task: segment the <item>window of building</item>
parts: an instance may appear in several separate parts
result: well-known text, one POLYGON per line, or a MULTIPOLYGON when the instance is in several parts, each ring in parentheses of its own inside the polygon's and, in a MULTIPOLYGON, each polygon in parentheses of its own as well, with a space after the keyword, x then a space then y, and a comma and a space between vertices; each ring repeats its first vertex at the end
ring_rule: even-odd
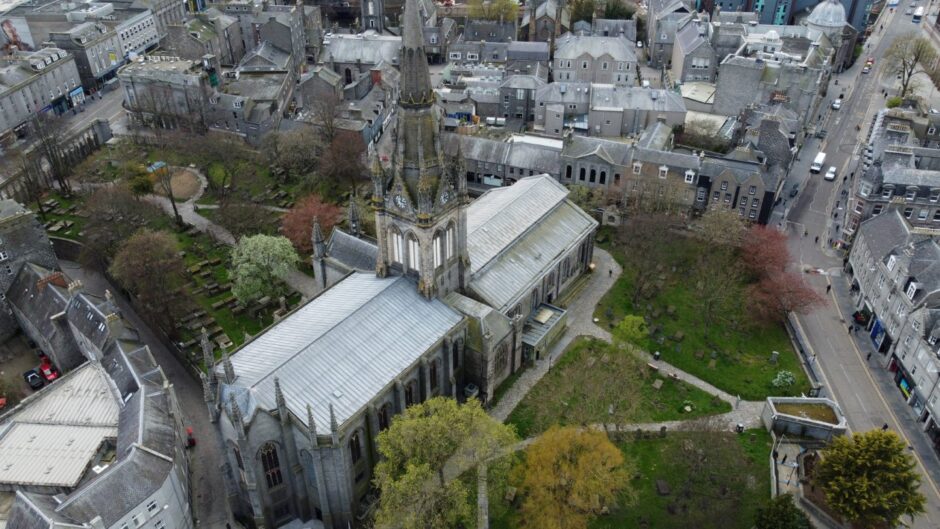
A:
POLYGON ((720 193, 719 191, 715 191, 713 194, 713 200, 716 201, 720 200, 720 193))
POLYGON ((873 206, 872 213, 873 215, 877 215, 881 213, 884 207, 882 204, 877 204, 873 206))
POLYGON ((934 211, 933 220, 935 222, 940 222, 940 209, 938 209, 934 211))
POLYGON ((912 207, 908 207, 904 209, 904 217, 910 219, 913 213, 913 209, 912 207))
POLYGON ((695 173, 694 171, 690 169, 685 172, 685 183, 690 184, 694 182, 695 177, 695 173))
POLYGON ((743 197, 741 197, 739 201, 739 206, 747 206, 748 200, 749 199, 745 196, 743 197))
POLYGON ((435 269, 439 268, 443 265, 444 257, 443 238, 440 232, 434 235, 432 242, 433 256, 433 265, 435 269))
POLYGON ((438 373, 438 364, 437 360, 432 360, 429 365, 429 372, 430 386, 432 391, 437 390, 439 386, 438 373))
POLYGON ((893 193, 893 189, 889 188, 884 188, 882 191, 882 198, 889 199, 892 197, 893 193))
POLYGON ((496 374, 500 374, 505 370, 508 365, 508 349, 505 343, 502 343, 498 348, 495 360, 495 370, 496 374))
POLYGON ((720 190, 722 191, 726 191, 728 188, 728 182, 726 181, 722 181, 720 185, 720 190))
POLYGON ((861 184, 859 188, 859 192, 862 196, 866 197, 871 193, 872 187, 870 183, 865 182, 861 184))
POLYGON ((165 529, 166 525, 164 521, 161 519, 162 520, 157 520, 154 525, 154 529, 165 529))
POLYGON ((7 260, 9 257, 9 253, 6 251, 0 251, 0 262, 7 260))
POLYGON ((752 186, 749 186, 748 193, 750 195, 755 195, 756 193, 756 186, 752 186))
POLYGON ((931 189, 930 196, 929 200, 932 202, 937 202, 940 198, 940 189, 931 189))
POLYGON ((445 234, 446 238, 445 243, 445 255, 446 259, 450 259, 454 256, 455 250, 455 226, 452 224, 448 226, 445 234))
POLYGON ((391 243, 392 261, 402 264, 405 262, 403 250, 403 238, 402 234, 392 230, 391 235, 391 243))
POLYGON ((567 164, 565 174, 565 178, 570 180, 572 175, 572 166, 567 164))
POLYGON ((448 56, 449 60, 453 60, 457 61, 461 60, 462 56, 460 52, 449 52, 448 56))
POLYGON ((260 453, 263 470, 267 486, 270 489, 278 486, 282 484, 283 480, 276 446, 272 443, 267 443, 261 449, 260 453))
POLYGON ((749 219, 756 219, 757 217, 757 210, 755 209, 750 209, 749 213, 748 215, 749 219))
POLYGON ((405 387, 405 400, 406 406, 412 406, 415 402, 415 398, 414 383, 408 383, 405 387))
POLYGON ((595 183, 596 177, 596 170, 592 168, 590 171, 589 182, 590 183, 595 183))
POLYGON ((378 421, 380 432, 388 428, 390 424, 390 405, 385 403, 380 409, 378 413, 378 421))
POLYGON ((233 454, 236 461, 236 464, 239 470, 244 470, 244 465, 242 457, 240 451, 237 447, 233 447, 233 454))
POLYGON ((410 269, 420 273, 421 271, 421 265, 420 260, 421 256, 420 251, 420 245, 414 234, 409 234, 407 243, 408 245, 408 265, 410 269))
POLYGON ((890 255, 886 266, 889 271, 893 271, 893 269, 895 266, 897 261, 896 256, 892 255, 890 255))
POLYGON ((926 208, 921 208, 918 213, 918 220, 923 221, 927 219, 929 212, 930 211, 926 208))
POLYGON ((911 282, 907 289, 906 294, 909 299, 913 300, 916 294, 917 288, 917 286, 915 282, 911 282))
POLYGON ((582 61, 582 69, 588 69, 589 64, 588 61, 582 61))
POLYGON ((705 188, 698 188, 697 193, 696 199, 699 203, 704 201, 706 196, 706 192, 705 188))
POLYGON ((586 170, 582 167, 579 171, 579 180, 581 181, 585 181, 586 170))
POLYGON ((669 168, 664 165, 660 165, 662 166, 659 166, 659 177, 662 178, 666 178, 666 175, 669 174, 669 168))
POLYGON ((642 166, 642 164, 638 162, 635 162, 632 167, 633 171, 633 174, 638 175, 640 174, 642 166))
POLYGON ((905 196, 906 200, 913 200, 916 198, 917 192, 917 187, 909 187, 906 191, 906 192, 905 196))
POLYGON ((351 459, 352 463, 354 464, 360 460, 362 456, 361 449, 360 436, 358 430, 351 435, 349 443, 349 447, 351 459))
POLYGON ((233 108, 237 109, 241 109, 242 108, 244 103, 243 100, 235 100, 237 101, 233 101, 233 108))
POLYGON ((621 178, 619 173, 615 173, 614 176, 614 185, 619 185, 620 183, 620 178, 621 178))
POLYGON ((929 127, 927 131, 927 134, 930 135, 934 135, 936 132, 936 128, 934 127, 929 127))
POLYGON ((145 522, 145 518, 142 514, 138 513, 133 515, 132 519, 133 523, 134 521, 135 527, 139 527, 143 526, 145 522))
POLYGON ((460 363, 458 343, 454 343, 452 347, 452 367, 454 371, 459 367, 460 363))
POLYGON ((149 513, 152 513, 158 509, 158 506, 156 502, 156 501, 151 500, 147 505, 147 509, 149 513))
POLYGON ((608 69, 608 63, 606 62, 602 62, 601 69, 605 71, 608 69))
POLYGON ((470 61, 475 61, 479 59, 479 55, 476 53, 468 52, 466 58, 470 61))
POLYGON ((606 184, 606 171, 600 171, 599 176, 599 183, 602 184, 606 184))

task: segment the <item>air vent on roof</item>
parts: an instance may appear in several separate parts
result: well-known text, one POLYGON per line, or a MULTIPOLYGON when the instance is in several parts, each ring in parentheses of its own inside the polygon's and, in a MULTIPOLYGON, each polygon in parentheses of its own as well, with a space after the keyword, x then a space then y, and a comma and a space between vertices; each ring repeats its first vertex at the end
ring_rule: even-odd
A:
POLYGON ((342 392, 338 390, 334 390, 333 393, 332 393, 335 398, 341 398, 343 397, 343 393, 342 392))

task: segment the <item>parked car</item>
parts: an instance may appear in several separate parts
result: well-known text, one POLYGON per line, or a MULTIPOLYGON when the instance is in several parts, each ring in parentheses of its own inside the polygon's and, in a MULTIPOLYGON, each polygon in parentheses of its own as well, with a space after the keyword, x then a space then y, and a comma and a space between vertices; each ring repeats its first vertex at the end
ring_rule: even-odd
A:
POLYGON ((826 173, 825 174, 824 179, 828 181, 833 181, 836 177, 836 169, 834 166, 830 166, 826 173))
POLYGON ((838 110, 840 109, 842 104, 842 100, 840 99, 834 99, 830 107, 834 110, 838 110))
POLYGON ((58 370, 47 356, 43 354, 39 356, 41 361, 39 368, 39 371, 46 381, 51 382, 59 378, 60 374, 58 370))
POLYGON ((825 139, 827 135, 827 131, 823 129, 819 129, 815 134, 815 137, 821 139, 825 139))
POLYGON ((24 379, 30 387, 34 390, 38 390, 44 386, 44 381, 40 376, 36 369, 31 369, 23 374, 24 379))
POLYGON ((862 69, 862 73, 865 74, 869 74, 871 70, 871 66, 867 65, 862 69))

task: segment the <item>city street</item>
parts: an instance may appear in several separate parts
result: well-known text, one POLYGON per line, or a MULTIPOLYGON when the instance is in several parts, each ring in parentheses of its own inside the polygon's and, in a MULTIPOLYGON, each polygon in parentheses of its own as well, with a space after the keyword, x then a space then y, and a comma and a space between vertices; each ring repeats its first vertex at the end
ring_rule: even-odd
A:
POLYGON ((191 495, 193 514, 201 528, 223 529, 228 521, 226 496, 221 467, 224 462, 222 442, 214 425, 210 421, 207 408, 203 399, 202 385, 161 342, 149 327, 137 315, 125 297, 101 275, 83 268, 76 263, 60 261, 61 269, 72 279, 81 280, 87 292, 103 298, 105 290, 111 290, 125 319, 137 329, 143 342, 147 345, 168 379, 174 386, 182 413, 185 426, 192 427, 198 444, 190 453, 191 495))
POLYGON ((883 57, 894 38, 917 28, 903 12, 909 2, 903 2, 893 13, 885 12, 879 24, 885 25, 884 31, 876 31, 869 40, 870 47, 850 70, 833 76, 819 128, 828 130, 825 140, 810 139, 806 142, 791 170, 785 189, 796 183, 800 185, 800 194, 790 203, 781 203, 773 216, 775 225, 782 226, 781 219, 786 218, 791 251, 810 284, 825 296, 825 304, 810 314, 797 317, 797 325, 808 341, 811 351, 823 372, 826 390, 841 406, 853 431, 866 431, 887 425, 892 430, 898 432, 910 447, 924 478, 921 489, 927 500, 927 512, 916 519, 912 528, 940 528, 940 462, 914 413, 895 386, 890 374, 882 366, 883 357, 876 353, 869 359, 868 354, 872 349, 864 334, 853 335, 848 332, 848 318, 853 306, 846 278, 842 274, 844 252, 833 247, 839 242, 847 197, 851 192, 853 176, 857 169, 860 142, 864 141, 874 115, 883 105, 885 97, 880 91, 895 85, 894 74, 885 75, 886 62, 883 57), (809 166, 817 152, 827 152, 827 158, 823 172, 831 165, 837 168, 837 178, 832 182, 825 181, 822 174, 809 174, 809 166), (861 74, 867 56, 875 57, 876 65, 871 74, 861 74), (830 111, 829 103, 844 92, 845 100, 840 110, 830 111))

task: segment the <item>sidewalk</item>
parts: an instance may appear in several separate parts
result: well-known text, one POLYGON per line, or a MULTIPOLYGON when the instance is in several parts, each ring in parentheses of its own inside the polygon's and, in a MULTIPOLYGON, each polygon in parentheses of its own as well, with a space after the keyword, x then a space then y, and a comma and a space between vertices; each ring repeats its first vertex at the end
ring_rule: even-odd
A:
MULTIPOLYGON (((894 382, 892 373, 886 368, 889 361, 888 356, 877 352, 867 333, 862 330, 851 335, 854 346, 862 356, 866 356, 871 352, 871 359, 867 361, 867 368, 890 409, 898 421, 899 432, 909 445, 913 447, 915 453, 934 484, 940 482, 940 459, 934 450, 931 442, 923 430, 923 423, 918 421, 913 409, 908 405, 894 382)), ((855 310, 855 302, 849 291, 849 282, 845 276, 831 277, 832 296, 845 320, 848 321, 855 310)))

